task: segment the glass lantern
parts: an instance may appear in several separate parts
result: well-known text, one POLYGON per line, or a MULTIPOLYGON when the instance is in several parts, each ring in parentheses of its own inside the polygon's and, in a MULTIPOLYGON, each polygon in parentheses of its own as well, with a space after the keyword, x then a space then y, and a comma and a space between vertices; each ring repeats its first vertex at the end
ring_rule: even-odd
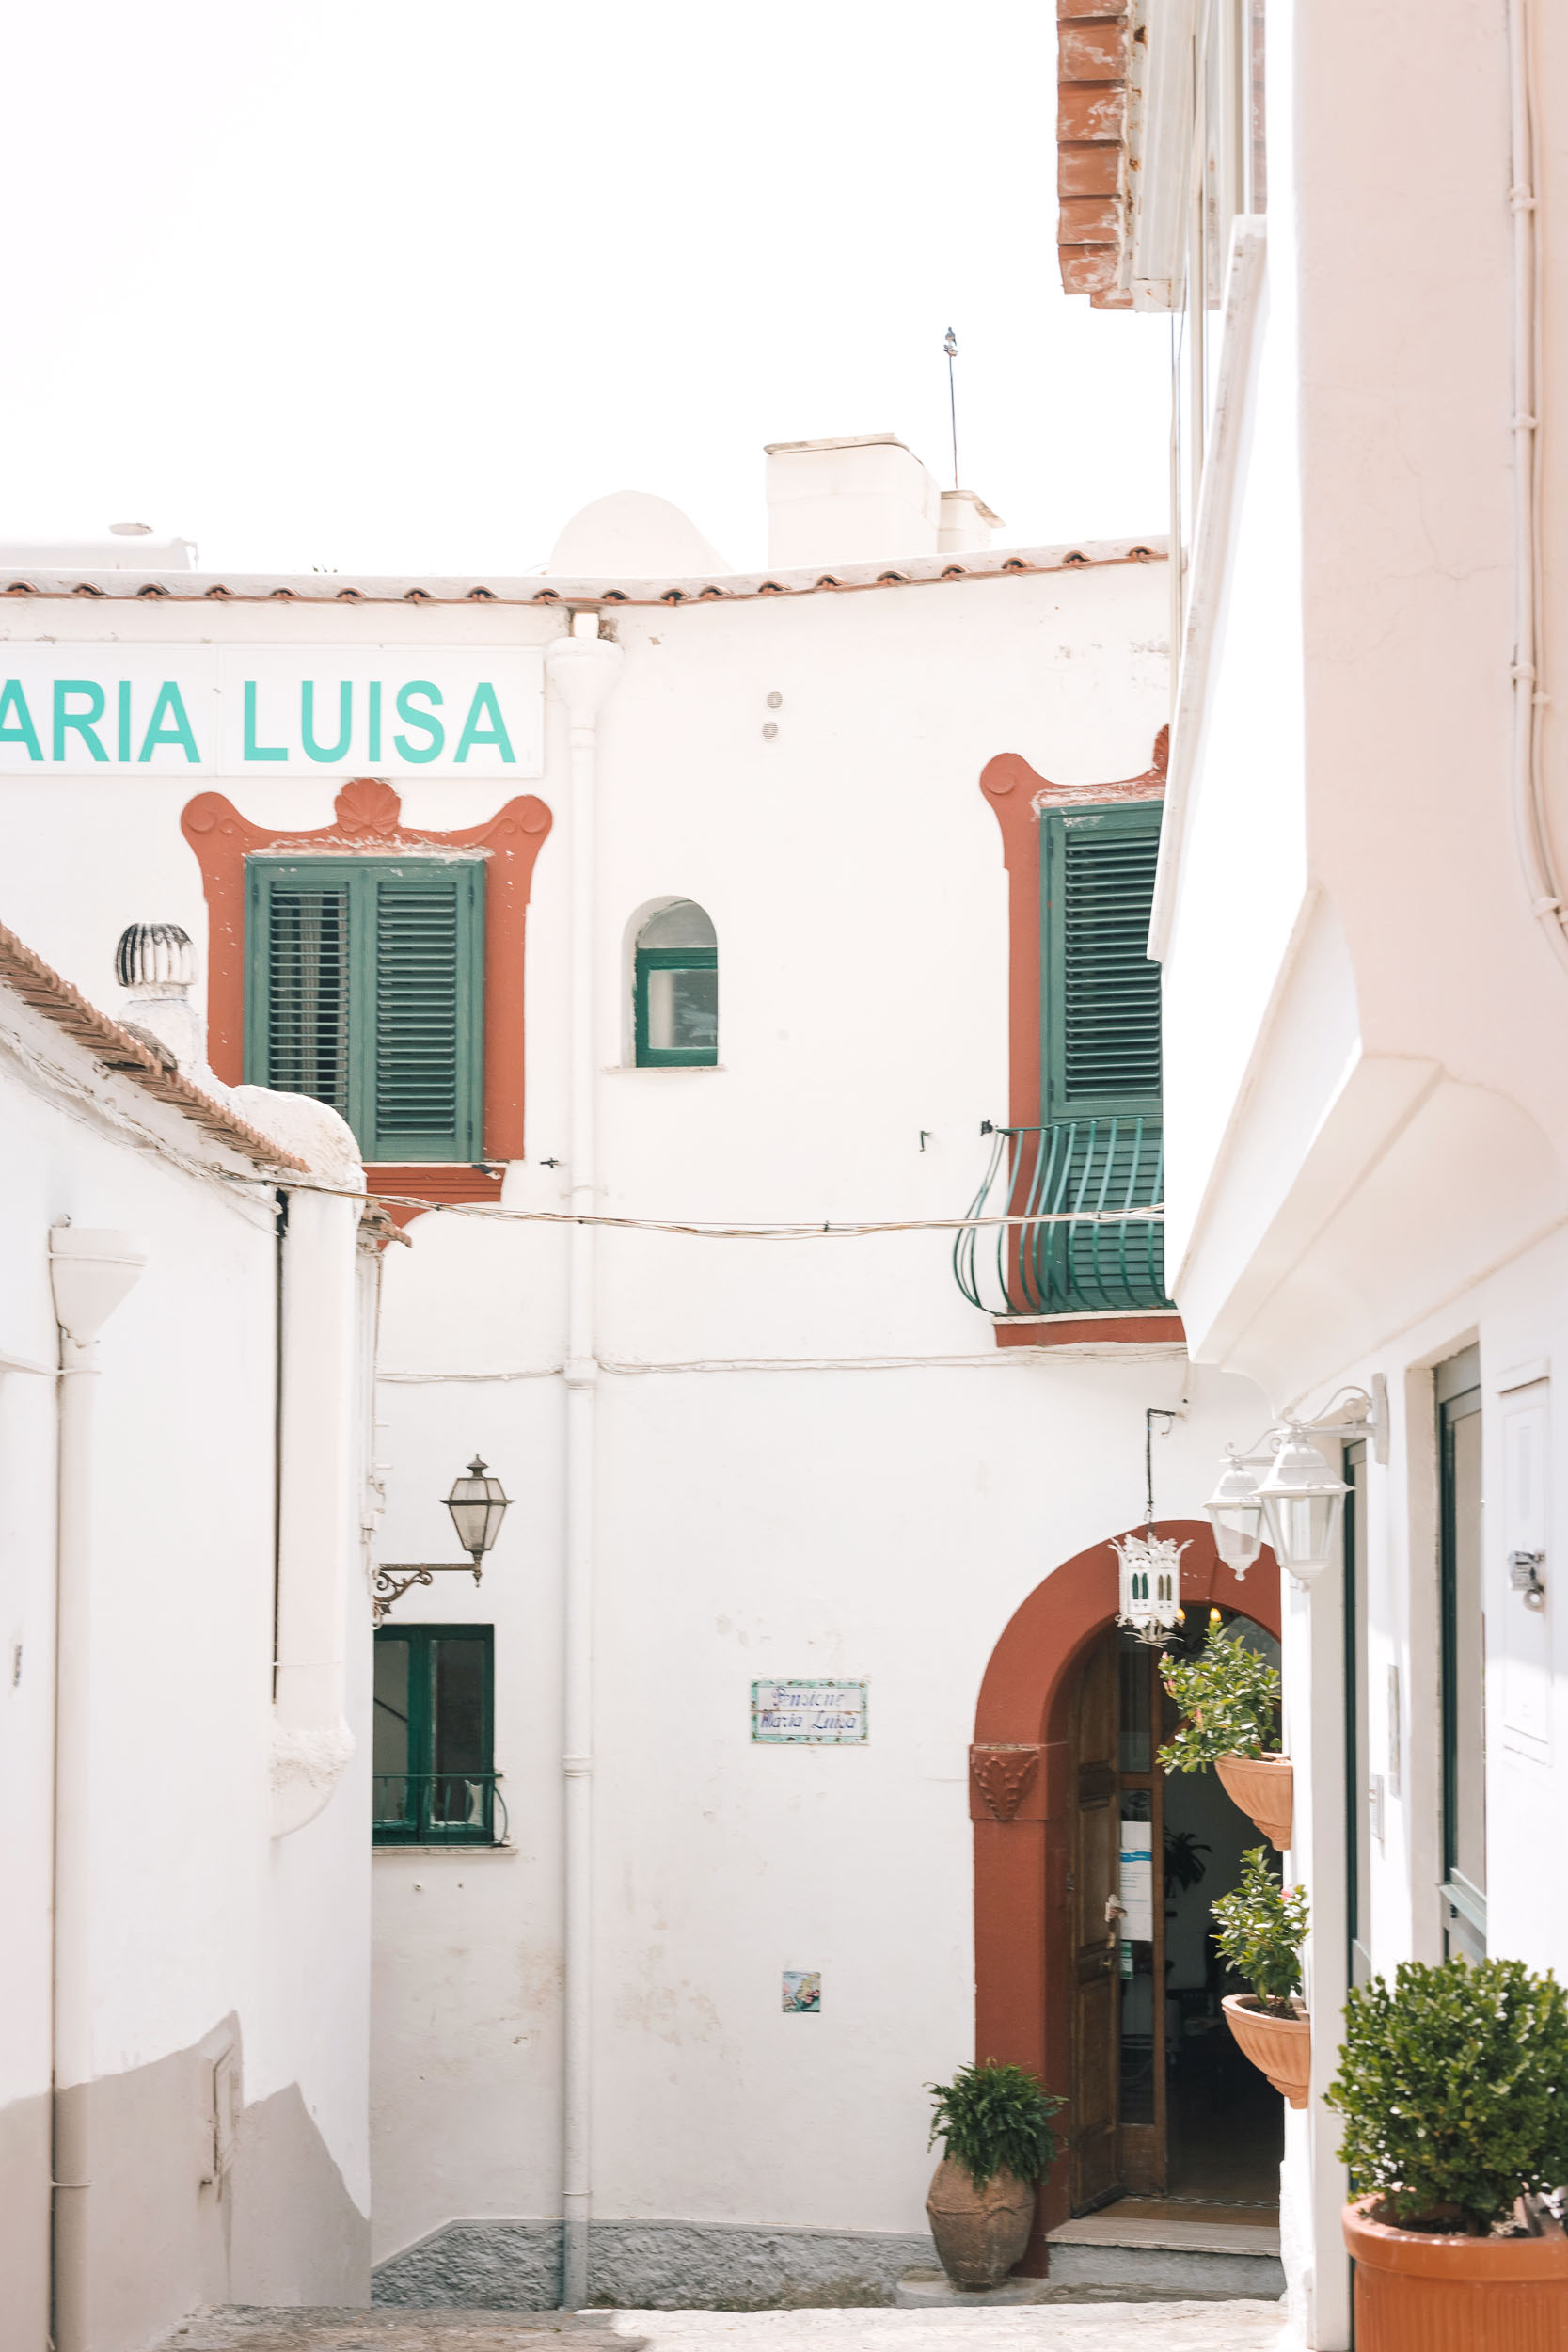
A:
POLYGON ((1334 1471, 1307 1431, 1298 1424, 1291 1424, 1259 1491, 1268 1535, 1280 1565, 1300 1581, 1309 1582, 1337 1558, 1342 1509, 1348 1486, 1334 1471))
POLYGON ((1241 1582, 1262 1549, 1263 1506, 1256 1478, 1230 1448, 1223 1466, 1220 1481, 1205 1506, 1213 1526, 1215 1544, 1221 1559, 1241 1582))
POLYGON ((472 1557, 477 1582, 483 1557, 493 1547, 511 1500, 505 1496, 499 1480, 487 1474, 487 1464, 476 1455, 468 1467, 467 1475, 457 1478, 446 1502, 455 1528, 458 1543, 472 1557))

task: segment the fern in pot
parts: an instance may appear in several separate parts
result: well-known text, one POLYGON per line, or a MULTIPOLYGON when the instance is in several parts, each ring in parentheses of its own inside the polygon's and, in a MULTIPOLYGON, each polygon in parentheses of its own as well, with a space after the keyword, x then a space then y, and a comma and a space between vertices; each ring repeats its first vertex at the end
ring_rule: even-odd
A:
POLYGON ((1034 2075, 1015 2065, 988 2061, 961 2068, 948 2084, 927 2086, 934 2101, 928 2148, 941 2138, 944 2153, 931 2184, 926 2207, 941 2260, 952 2283, 967 2290, 994 2288, 1024 2253, 1033 2223, 1037 2187, 1048 2175, 1059 2147, 1050 2123, 1064 2102, 1047 2091, 1034 2075))
POLYGON ((1354 2201, 1344 2212, 1344 2236, 1355 2262, 1357 2343, 1365 2352, 1422 2352, 1436 2343, 1464 2343, 1467 2352, 1520 2352, 1521 2346, 1568 2346, 1568 2238, 1563 2235, 1560 2189, 1568 2180, 1568 1994, 1552 1974, 1533 1975, 1519 1961, 1497 1959, 1472 1965, 1456 1959, 1438 1966, 1411 1963, 1349 1994, 1338 2069, 1325 2097, 1345 2125, 1339 2155, 1349 2169, 1354 2201))
POLYGON ((1307 2106, 1310 2061, 1310 2025, 1299 1994, 1302 1982, 1301 1951, 1307 1931, 1307 1895, 1302 1886, 1286 1890, 1276 1879, 1261 1845, 1243 1854, 1241 1886, 1211 1906, 1218 1926, 1214 1939, 1223 1956, 1253 1988, 1250 1995, 1227 1995, 1221 2004, 1237 2044, 1295 2108, 1307 2106))
POLYGON ((1165 1689, 1185 1719, 1172 1740, 1160 1753, 1160 1762, 1166 1771, 1190 1773, 1212 1767, 1231 1798, 1279 1851, 1290 1847, 1293 1809, 1293 1777, 1291 1760, 1276 1748, 1282 1682, 1277 1669, 1251 1646, 1238 1628, 1221 1623, 1211 1626, 1202 1650, 1194 1659, 1167 1658, 1161 1668, 1165 1689))

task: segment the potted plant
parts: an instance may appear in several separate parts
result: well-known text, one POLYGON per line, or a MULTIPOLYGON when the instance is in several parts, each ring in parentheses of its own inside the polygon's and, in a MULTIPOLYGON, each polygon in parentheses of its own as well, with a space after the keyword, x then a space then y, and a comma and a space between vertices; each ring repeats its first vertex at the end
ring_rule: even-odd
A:
POLYGON ((1307 1929, 1307 1896, 1303 1887, 1285 1890, 1270 1867, 1261 1844, 1243 1856, 1243 1871, 1241 1886, 1211 1906, 1219 1926, 1215 1941, 1222 1954, 1254 1989, 1251 1995, 1227 1995, 1221 2005, 1239 2047, 1295 2108, 1307 2106, 1310 2054, 1310 2026, 1307 2011, 1298 1995, 1301 1980, 1300 1952, 1307 1929))
POLYGON ((1462 2343, 1468 2352, 1561 2352, 1568 2344, 1568 2237, 1544 2195, 1568 2181, 1568 1995, 1551 1974, 1534 1975, 1516 1960, 1491 1960, 1473 1965, 1457 1959, 1438 1966, 1406 1962, 1397 1968, 1392 1991, 1382 1978, 1349 1994, 1338 2069, 1325 2099, 1345 2122, 1339 2158, 1348 2166, 1354 2201, 1344 2211, 1344 2235, 1355 2264, 1356 2342, 1362 2352, 1400 2352, 1462 2343))
POLYGON ((944 2150, 927 2200, 927 2209, 940 2258, 951 2281, 962 2289, 995 2287, 1025 2251, 1034 2217, 1037 2186, 1047 2176, 1059 2148, 1050 2122, 1063 2103, 1021 2067, 990 2061, 963 2067, 947 2085, 927 2085, 935 2106, 927 2147, 941 2137, 944 2150))
POLYGON ((1193 1659, 1167 1658, 1161 1668, 1165 1688, 1186 1720, 1158 1758, 1164 1770, 1193 1773, 1212 1765, 1227 1793, 1279 1851, 1288 1849, 1291 1835, 1293 1782, 1291 1762, 1272 1745, 1279 1718, 1281 1676, 1233 1627, 1213 1623, 1200 1653, 1193 1659))

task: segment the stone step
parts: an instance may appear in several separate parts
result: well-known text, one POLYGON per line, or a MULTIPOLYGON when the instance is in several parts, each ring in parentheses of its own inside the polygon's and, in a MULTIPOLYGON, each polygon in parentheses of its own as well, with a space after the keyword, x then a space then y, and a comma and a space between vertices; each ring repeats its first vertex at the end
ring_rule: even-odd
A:
POLYGON ((912 2270, 900 2277, 894 2300, 901 2308, 978 2308, 1060 2302, 1197 2300, 1275 2300, 1284 2291, 1276 2213, 1267 2208, 1148 2199, 1126 2199, 1063 2225, 1050 2233, 1050 2277, 1043 2279, 1010 2277, 991 2291, 956 2289, 940 2270, 912 2270))

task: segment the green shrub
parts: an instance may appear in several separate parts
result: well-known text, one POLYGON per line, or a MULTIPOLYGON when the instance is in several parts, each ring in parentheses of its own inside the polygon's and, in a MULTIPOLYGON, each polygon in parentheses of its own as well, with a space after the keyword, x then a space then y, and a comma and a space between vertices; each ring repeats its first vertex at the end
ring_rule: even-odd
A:
POLYGON ((1212 1913, 1220 1925, 1214 1940, 1223 1955, 1252 1987, 1255 1994, 1272 2014, 1291 2016, 1290 1996, 1301 1988, 1300 1951, 1307 1931, 1307 1894, 1300 1885, 1287 1892, 1269 1866, 1266 1850, 1261 1844, 1243 1854, 1243 1874, 1240 1887, 1212 1904, 1212 1913))
POLYGON ((1186 1720, 1170 1743, 1160 1751, 1159 1762, 1167 1770, 1186 1773, 1206 1770, 1221 1755, 1259 1756, 1274 1746, 1280 1702, 1280 1674, 1230 1626, 1212 1626, 1202 1650, 1194 1660, 1165 1659, 1162 1670, 1165 1688, 1186 1720))
POLYGON ((925 2086, 933 2097, 934 2114, 927 2147, 942 2137, 945 2154, 964 2168, 980 2189, 999 2171, 1006 2169, 1025 2183, 1037 2184, 1046 2177, 1059 2149, 1049 2122, 1064 2102, 1046 2091, 1037 2078, 1020 2067, 989 2061, 963 2067, 949 2084, 925 2086))
POLYGON ((1440 1966, 1405 1962, 1397 1968, 1392 1991, 1381 1978, 1349 1994, 1338 2068, 1325 2100, 1345 2121, 1339 2157, 1349 2168, 1354 2194, 1378 2193, 1396 2224, 1456 2217, 1468 2234, 1485 2234, 1522 2193, 1568 2184, 1568 1995, 1551 1974, 1534 1976, 1519 1961, 1493 1959, 1472 1966, 1456 1958, 1440 1966))

